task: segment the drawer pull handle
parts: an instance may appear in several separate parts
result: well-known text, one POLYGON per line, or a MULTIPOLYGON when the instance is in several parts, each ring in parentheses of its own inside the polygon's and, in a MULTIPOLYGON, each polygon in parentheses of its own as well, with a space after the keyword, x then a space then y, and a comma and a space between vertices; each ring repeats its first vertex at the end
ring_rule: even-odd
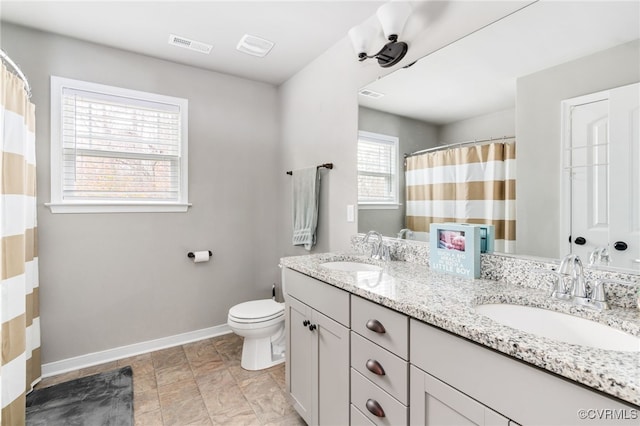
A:
POLYGON ((310 321, 308 320, 304 320, 303 322, 303 326, 306 327, 310 324, 310 321))
POLYGON ((381 376, 385 375, 385 371, 381 364, 376 360, 369 359, 366 363, 366 368, 373 373, 381 376))
POLYGON ((371 412, 374 415, 381 418, 385 417, 385 413, 384 411, 378 402, 372 399, 368 399, 366 403, 366 407, 370 413, 371 412))
POLYGON ((374 319, 371 319, 367 321, 366 326, 368 329, 377 333, 384 334, 386 331, 384 326, 379 321, 374 319))

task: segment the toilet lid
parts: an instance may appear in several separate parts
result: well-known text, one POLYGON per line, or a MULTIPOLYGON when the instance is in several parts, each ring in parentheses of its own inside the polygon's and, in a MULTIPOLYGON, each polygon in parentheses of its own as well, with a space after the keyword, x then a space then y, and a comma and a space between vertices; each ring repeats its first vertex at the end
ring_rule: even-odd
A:
POLYGON ((239 320, 266 321, 283 314, 284 310, 283 304, 278 303, 271 299, 263 299, 261 300, 257 300, 241 303, 232 307, 229 311, 229 316, 239 320))

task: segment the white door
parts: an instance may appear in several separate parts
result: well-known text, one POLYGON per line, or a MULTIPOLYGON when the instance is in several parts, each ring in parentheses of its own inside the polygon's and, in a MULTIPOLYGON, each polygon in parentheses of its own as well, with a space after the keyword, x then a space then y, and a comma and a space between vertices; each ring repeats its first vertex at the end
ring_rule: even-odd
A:
POLYGON ((588 260, 590 253, 598 247, 607 247, 609 242, 609 184, 608 180, 609 172, 609 162, 607 156, 609 145, 608 135, 609 111, 609 102, 607 98, 573 106, 571 113, 571 131, 569 151, 571 184, 571 253, 577 254, 584 260, 588 260))
POLYGON ((610 244, 611 266, 640 270, 640 91, 640 83, 614 89, 610 91, 610 162, 616 166, 610 169, 611 188, 610 213, 611 217, 610 236, 610 244))
POLYGON ((570 177, 570 234, 571 238, 570 251, 579 255, 586 263, 594 249, 603 247, 609 251, 610 266, 640 270, 640 84, 635 84, 570 100, 570 128, 565 166, 570 177))

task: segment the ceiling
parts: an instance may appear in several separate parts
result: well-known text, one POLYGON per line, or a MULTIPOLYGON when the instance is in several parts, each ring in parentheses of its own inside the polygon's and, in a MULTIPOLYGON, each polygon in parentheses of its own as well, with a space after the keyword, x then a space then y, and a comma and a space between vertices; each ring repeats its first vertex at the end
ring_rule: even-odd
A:
POLYGON ((441 125, 515 107, 516 80, 521 77, 640 38, 640 1, 568 1, 546 0, 533 4, 422 59, 410 68, 399 70, 368 85, 366 89, 383 94, 382 98, 372 99, 360 95, 359 102, 362 106, 441 125))
POLYGON ((22 1, 0 0, 0 18, 4 21, 131 51, 142 54, 276 85, 281 84, 347 35, 348 29, 368 19, 384 1, 291 1, 51 1, 22 1), (276 42, 267 57, 260 58, 236 51, 236 46, 241 38, 246 33, 276 42), (168 45, 170 34, 214 45, 209 55, 168 45))

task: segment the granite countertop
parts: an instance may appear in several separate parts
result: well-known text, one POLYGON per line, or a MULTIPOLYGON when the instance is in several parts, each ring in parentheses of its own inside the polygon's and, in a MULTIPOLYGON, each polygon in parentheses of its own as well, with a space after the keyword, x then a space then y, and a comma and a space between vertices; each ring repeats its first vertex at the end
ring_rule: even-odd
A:
POLYGON ((636 336, 640 336, 640 310, 616 308, 601 312, 548 298, 544 290, 482 279, 470 280, 433 271, 426 266, 414 263, 397 261, 384 263, 372 261, 366 255, 326 253, 282 258, 282 265, 427 323, 443 329, 518 359, 636 405, 640 405, 640 352, 619 352, 563 343, 505 326, 474 312, 474 306, 489 303, 506 303, 533 306, 571 314, 606 324, 636 336), (330 270, 319 265, 329 261, 353 261, 376 264, 383 267, 383 272, 346 272, 330 270))

